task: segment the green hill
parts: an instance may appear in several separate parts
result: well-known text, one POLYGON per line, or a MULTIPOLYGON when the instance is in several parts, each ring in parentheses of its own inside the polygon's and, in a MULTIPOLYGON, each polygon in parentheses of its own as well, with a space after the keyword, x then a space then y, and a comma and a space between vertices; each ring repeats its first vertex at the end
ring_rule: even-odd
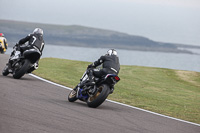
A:
POLYGON ((11 44, 8 46, 13 46, 20 39, 24 37, 28 34, 32 32, 34 28, 39 27, 43 29, 44 31, 44 38, 46 43, 48 44, 59 45, 76 46, 93 47, 116 48, 134 50, 150 51, 171 52, 178 52, 191 53, 191 52, 183 50, 179 50, 176 45, 168 43, 165 43, 157 42, 141 36, 136 36, 118 32, 114 31, 100 29, 81 26, 75 25, 68 26, 62 25, 52 25, 50 24, 32 23, 16 21, 0 20, 0 32, 2 32, 5 34, 9 44, 11 44))

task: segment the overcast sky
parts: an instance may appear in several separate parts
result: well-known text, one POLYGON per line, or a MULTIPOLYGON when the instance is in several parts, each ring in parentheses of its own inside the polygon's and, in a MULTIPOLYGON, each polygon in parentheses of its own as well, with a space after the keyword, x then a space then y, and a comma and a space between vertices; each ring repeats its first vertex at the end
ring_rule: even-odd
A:
POLYGON ((45 23, 51 24, 74 25, 79 25, 112 30, 127 33, 133 35, 141 35, 150 39, 157 41, 177 43, 199 45, 200 47, 200 0, 0 0, 1 6, 0 15, 0 19, 16 20, 23 21, 45 23))

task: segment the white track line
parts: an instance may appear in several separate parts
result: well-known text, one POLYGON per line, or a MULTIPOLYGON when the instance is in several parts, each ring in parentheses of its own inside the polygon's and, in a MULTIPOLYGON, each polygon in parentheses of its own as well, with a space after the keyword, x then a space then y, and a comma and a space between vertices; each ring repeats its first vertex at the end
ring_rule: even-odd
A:
MULTIPOLYGON (((107 99, 108 102, 109 100, 109 102, 125 106, 131 108, 135 109, 149 113, 160 116, 171 119, 179 121, 190 124, 198 126, 200 126, 200 124, 195 123, 183 120, 168 116, 153 112, 139 108, 125 104, 110 100, 107 99)), ((64 88, 70 90, 72 90, 72 88, 67 87, 53 82, 42 78, 33 74, 28 74, 36 78, 51 84, 64 88)))

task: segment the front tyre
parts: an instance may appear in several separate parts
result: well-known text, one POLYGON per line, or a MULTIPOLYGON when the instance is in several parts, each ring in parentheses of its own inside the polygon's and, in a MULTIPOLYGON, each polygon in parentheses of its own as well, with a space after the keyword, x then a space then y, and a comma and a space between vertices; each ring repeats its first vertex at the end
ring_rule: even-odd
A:
POLYGON ((9 73, 8 66, 7 64, 2 72, 2 75, 5 76, 7 76, 9 73))
POLYGON ((108 85, 104 84, 101 85, 97 88, 98 92, 93 96, 88 98, 87 103, 88 106, 94 108, 98 107, 100 105, 105 101, 108 96, 110 92, 110 89, 108 85))
POLYGON ((71 91, 70 92, 68 96, 68 100, 69 102, 73 102, 77 100, 77 96, 76 98, 77 92, 77 87, 71 91))
POLYGON ((24 75, 27 71, 28 70, 31 63, 30 62, 28 59, 26 59, 21 62, 20 63, 18 67, 14 69, 16 70, 13 71, 13 78, 18 79, 20 79, 23 75, 24 77, 24 75))

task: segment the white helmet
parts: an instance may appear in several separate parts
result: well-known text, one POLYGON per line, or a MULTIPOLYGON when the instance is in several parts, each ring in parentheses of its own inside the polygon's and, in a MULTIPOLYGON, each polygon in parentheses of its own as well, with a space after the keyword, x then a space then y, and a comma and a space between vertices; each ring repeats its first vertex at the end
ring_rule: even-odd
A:
POLYGON ((33 33, 38 34, 44 35, 43 34, 43 30, 39 28, 35 28, 33 32, 33 33))
POLYGON ((107 54, 110 55, 117 55, 117 51, 115 49, 111 49, 107 51, 107 54))

